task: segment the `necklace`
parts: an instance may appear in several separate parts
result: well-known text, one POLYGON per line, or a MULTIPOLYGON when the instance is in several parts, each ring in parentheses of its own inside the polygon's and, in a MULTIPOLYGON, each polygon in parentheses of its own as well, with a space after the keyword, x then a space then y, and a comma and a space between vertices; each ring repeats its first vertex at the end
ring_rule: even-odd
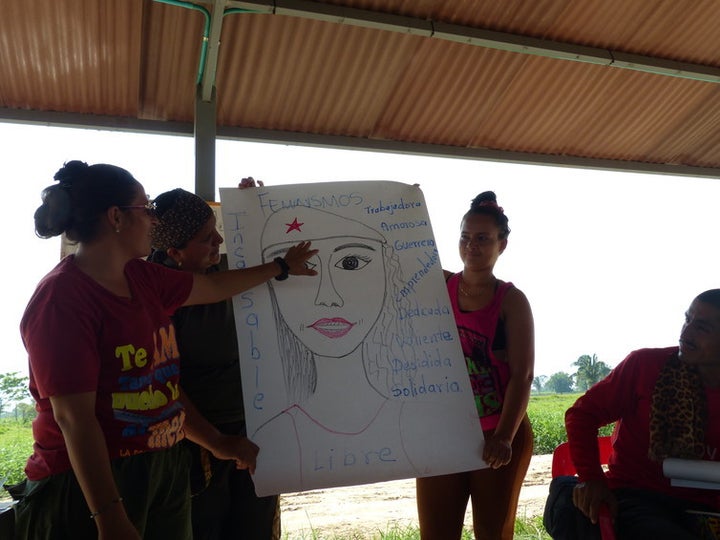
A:
POLYGON ((492 280, 485 284, 478 286, 475 291, 471 286, 468 290, 464 285, 467 285, 464 279, 462 273, 459 281, 459 289, 462 294, 468 297, 481 295, 484 291, 494 285, 496 280, 493 276, 492 280))

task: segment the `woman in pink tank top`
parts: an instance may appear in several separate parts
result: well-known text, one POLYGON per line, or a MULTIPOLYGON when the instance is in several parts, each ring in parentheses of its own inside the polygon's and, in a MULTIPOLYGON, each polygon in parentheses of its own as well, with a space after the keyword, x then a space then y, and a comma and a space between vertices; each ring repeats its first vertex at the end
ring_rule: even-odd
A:
POLYGON ((447 540, 460 538, 468 499, 472 500, 474 537, 480 539, 512 539, 520 489, 532 456, 533 434, 526 412, 533 378, 534 354, 534 325, 530 305, 524 294, 511 283, 497 279, 494 274, 494 265, 507 246, 509 232, 508 221, 493 192, 488 191, 477 196, 462 219, 459 252, 464 265, 462 271, 455 274, 445 271, 448 290, 485 439, 483 458, 489 467, 468 472, 417 479, 417 501, 422 540, 447 540))

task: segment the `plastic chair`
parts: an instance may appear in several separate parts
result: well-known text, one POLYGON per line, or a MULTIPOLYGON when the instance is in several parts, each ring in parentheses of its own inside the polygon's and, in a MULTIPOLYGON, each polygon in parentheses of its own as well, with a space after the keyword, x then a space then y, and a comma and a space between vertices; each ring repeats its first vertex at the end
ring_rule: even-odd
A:
MULTIPOLYGON (((576 470, 570 456, 569 445, 567 442, 563 442, 554 449, 552 461, 552 477, 563 476, 572 476, 576 474, 576 470)), ((598 445, 601 463, 603 465, 607 465, 609 456, 612 449, 611 436, 602 436, 598 438, 598 445)))
MULTIPOLYGON (((553 453, 551 473, 553 478, 560 476, 572 476, 576 475, 576 469, 570 457, 569 444, 565 442, 557 446, 553 453)), ((600 528, 602 540, 615 540, 615 535, 611 517, 607 506, 603 505, 600 510, 598 523, 600 528)), ((601 465, 607 465, 609 456, 612 449, 611 436, 602 436, 598 438, 598 443, 601 465)))

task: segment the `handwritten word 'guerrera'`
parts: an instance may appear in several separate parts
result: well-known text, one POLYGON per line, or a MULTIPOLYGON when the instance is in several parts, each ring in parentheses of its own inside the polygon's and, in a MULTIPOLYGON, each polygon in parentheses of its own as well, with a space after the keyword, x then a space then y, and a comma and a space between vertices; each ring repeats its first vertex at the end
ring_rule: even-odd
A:
POLYGON ((431 238, 428 239, 416 240, 412 241, 406 240, 395 240, 393 246, 396 251, 400 251, 410 249, 414 249, 430 247, 436 247, 435 241, 431 238))

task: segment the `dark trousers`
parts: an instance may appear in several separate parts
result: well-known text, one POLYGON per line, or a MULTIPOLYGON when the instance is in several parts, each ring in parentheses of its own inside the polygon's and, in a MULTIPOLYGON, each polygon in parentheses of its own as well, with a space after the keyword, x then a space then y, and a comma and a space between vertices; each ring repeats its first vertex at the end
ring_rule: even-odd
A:
POLYGON ((696 540, 704 537, 701 528, 701 523, 695 515, 686 510, 712 510, 686 500, 644 490, 624 489, 618 489, 614 491, 618 501, 618 515, 616 521, 616 535, 618 540, 627 540, 641 538, 651 538, 655 540, 696 540))
MULTIPOLYGON (((128 516, 145 540, 191 540, 190 514, 190 490, 188 470, 189 462, 187 452, 180 443, 169 449, 112 460, 111 467, 128 516)), ((38 481, 26 481, 23 492, 15 494, 21 499, 15 506, 15 540, 97 540, 98 532, 74 473, 70 470, 38 481)))
POLYGON ((573 489, 578 482, 577 476, 559 476, 552 479, 549 490, 549 495, 545 507, 543 517, 543 523, 546 530, 554 540, 600 540, 601 536, 599 527, 595 525, 579 510, 574 505, 572 495, 573 489))
POLYGON ((207 451, 191 443, 187 443, 191 448, 192 459, 191 482, 193 487, 192 504, 192 524, 194 540, 280 540, 280 509, 278 496, 257 497, 251 475, 245 470, 236 469, 234 461, 218 460, 207 451))
MULTIPOLYGON (((617 540, 633 540, 646 538, 656 540, 697 540, 703 538, 712 538, 703 528, 703 521, 687 510, 713 511, 689 501, 645 490, 625 489, 615 489, 614 493, 618 504, 618 513, 614 523, 614 527, 617 540)), ((586 516, 575 507, 572 501, 572 491, 577 482, 577 476, 562 476, 552 479, 543 517, 544 526, 554 540, 601 540, 599 526, 592 524, 586 516)))

